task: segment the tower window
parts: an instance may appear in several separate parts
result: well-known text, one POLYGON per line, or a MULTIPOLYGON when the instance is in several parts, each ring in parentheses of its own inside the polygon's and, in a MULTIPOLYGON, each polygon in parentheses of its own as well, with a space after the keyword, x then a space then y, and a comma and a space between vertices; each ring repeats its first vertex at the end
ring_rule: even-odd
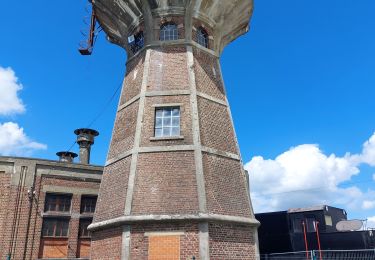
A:
POLYGON ((178 40, 178 29, 176 24, 172 23, 165 23, 167 24, 163 24, 160 31, 160 39, 161 41, 178 40))
POLYGON ((201 45, 206 48, 208 48, 208 35, 206 31, 201 27, 200 27, 197 32, 197 42, 201 45))
POLYGON ((134 36, 134 41, 130 43, 130 45, 131 49, 134 54, 144 47, 144 35, 143 31, 141 31, 135 35, 134 36))
POLYGON ((179 136, 180 134, 180 107, 166 107, 162 108, 156 108, 155 113, 155 137, 164 137, 179 136))

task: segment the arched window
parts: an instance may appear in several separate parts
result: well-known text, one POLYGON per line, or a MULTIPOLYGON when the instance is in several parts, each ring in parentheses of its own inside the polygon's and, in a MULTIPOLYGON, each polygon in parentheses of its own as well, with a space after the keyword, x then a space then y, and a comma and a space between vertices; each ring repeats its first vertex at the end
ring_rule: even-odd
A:
POLYGON ((201 27, 197 30, 197 42, 201 45, 206 48, 208 48, 208 35, 206 31, 206 30, 201 27))
POLYGON ((172 23, 166 23, 161 26, 160 35, 160 39, 161 41, 178 40, 178 29, 176 24, 172 23))
POLYGON ((140 32, 136 34, 132 40, 133 40, 130 44, 131 49, 134 54, 144 47, 144 36, 143 31, 140 31, 140 32))

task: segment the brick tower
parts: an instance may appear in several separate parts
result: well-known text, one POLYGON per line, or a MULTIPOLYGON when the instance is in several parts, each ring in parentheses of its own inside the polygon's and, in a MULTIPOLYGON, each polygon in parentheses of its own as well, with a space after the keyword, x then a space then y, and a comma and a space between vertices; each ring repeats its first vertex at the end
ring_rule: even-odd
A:
POLYGON ((221 73, 219 58, 224 47, 239 36, 247 32, 253 6, 250 0, 92 0, 94 12, 109 41, 123 47, 128 54, 127 69, 122 90, 93 224, 89 228, 92 232, 92 244, 91 259, 174 260, 199 259, 204 260, 257 259, 257 222, 254 217, 247 187, 246 175, 242 163, 221 73))

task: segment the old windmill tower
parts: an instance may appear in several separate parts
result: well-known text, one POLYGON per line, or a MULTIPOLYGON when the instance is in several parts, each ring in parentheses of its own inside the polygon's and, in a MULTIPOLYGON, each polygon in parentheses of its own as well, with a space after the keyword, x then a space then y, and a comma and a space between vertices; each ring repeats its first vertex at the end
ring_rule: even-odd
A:
POLYGON ((128 54, 127 69, 120 100, 93 224, 89 227, 93 235, 91 259, 161 259, 165 260, 192 259, 256 259, 257 250, 256 233, 258 223, 254 217, 248 192, 246 177, 243 167, 220 69, 219 58, 224 47, 241 35, 247 32, 253 6, 252 0, 92 0, 93 12, 110 41, 124 48, 128 54))

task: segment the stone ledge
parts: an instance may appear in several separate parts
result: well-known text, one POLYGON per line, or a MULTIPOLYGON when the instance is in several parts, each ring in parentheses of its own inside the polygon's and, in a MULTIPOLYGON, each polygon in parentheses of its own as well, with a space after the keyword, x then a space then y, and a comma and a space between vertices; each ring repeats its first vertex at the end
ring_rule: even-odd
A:
POLYGON ((223 222, 234 223, 253 226, 257 227, 261 224, 255 219, 244 217, 233 216, 214 214, 200 213, 198 214, 174 215, 146 215, 128 216, 124 216, 96 223, 91 224, 88 228, 89 231, 95 231, 105 229, 111 227, 115 227, 119 226, 133 223, 148 222, 159 222, 182 221, 196 221, 203 222, 201 221, 210 222, 223 222))

